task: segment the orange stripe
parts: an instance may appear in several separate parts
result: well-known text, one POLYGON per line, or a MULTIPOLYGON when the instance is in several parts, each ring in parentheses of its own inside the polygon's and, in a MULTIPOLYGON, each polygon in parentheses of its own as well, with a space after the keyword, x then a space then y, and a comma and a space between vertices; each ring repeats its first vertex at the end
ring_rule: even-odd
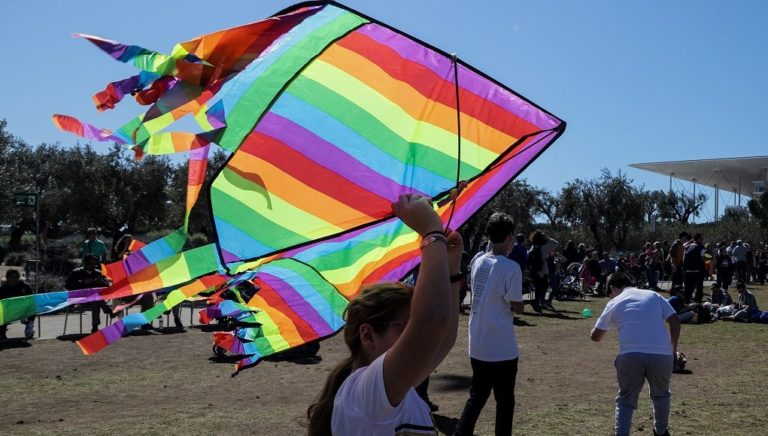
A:
POLYGON ((418 248, 420 242, 417 240, 403 245, 386 252, 384 256, 367 264, 355 275, 351 281, 344 283, 333 283, 345 297, 349 298, 353 297, 359 292, 365 278, 379 267, 392 259, 418 248))
MULTIPOLYGON (((456 109, 426 98, 415 89, 406 83, 394 79, 390 76, 377 65, 358 53, 334 44, 319 59, 328 63, 351 75, 403 109, 414 119, 431 124, 457 135, 456 109)), ((465 113, 462 113, 462 136, 475 143, 495 153, 501 153, 511 144, 515 142, 516 138, 502 132, 465 113)), ((454 86, 448 82, 444 82, 445 86, 454 86)))
POLYGON ((302 210, 327 222, 342 228, 348 229, 370 221, 374 218, 351 207, 319 191, 315 190, 265 161, 250 154, 241 152, 234 155, 228 166, 234 169, 243 177, 251 180, 250 174, 273 183, 268 183, 270 192, 302 210))
POLYGON ((256 293, 249 303, 249 307, 255 307, 266 312, 279 329, 280 334, 283 338, 291 347, 303 344, 305 342, 301 337, 294 323, 285 315, 270 305, 256 293))

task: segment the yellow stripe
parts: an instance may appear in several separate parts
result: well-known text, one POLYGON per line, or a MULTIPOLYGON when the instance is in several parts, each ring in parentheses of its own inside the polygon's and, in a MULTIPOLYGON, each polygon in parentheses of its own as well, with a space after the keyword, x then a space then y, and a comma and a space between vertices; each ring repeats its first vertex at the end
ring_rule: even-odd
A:
POLYGON ((259 297, 258 300, 256 295, 251 301, 255 304, 248 306, 259 309, 261 309, 255 313, 256 320, 262 324, 263 337, 267 340, 272 348, 276 351, 284 350, 290 347, 290 345, 282 336, 276 325, 274 323, 271 316, 268 312, 274 312, 274 310, 269 310, 269 306, 264 300, 259 297), (259 305, 255 303, 260 299, 259 305), (266 308, 268 310, 261 310, 266 308))
POLYGON ((259 297, 257 293, 248 304, 249 307, 254 307, 261 310, 264 310, 277 325, 279 329, 279 335, 286 340, 290 346, 295 346, 304 343, 304 341, 299 334, 298 330, 292 320, 283 313, 267 303, 264 299, 259 297))
MULTIPOLYGON (((377 92, 385 98, 402 108, 413 118, 422 120, 433 125, 435 129, 444 130, 452 137, 456 134, 456 110, 450 107, 427 98, 406 83, 394 79, 374 63, 353 51, 334 45, 319 58, 319 62, 326 62, 349 75, 354 76, 357 81, 377 92), (429 108, 429 112, 425 112, 425 108, 429 108)), ((481 148, 486 149, 493 154, 498 154, 517 139, 465 113, 462 116, 462 127, 463 141, 473 145, 482 144, 481 148)), ((309 69, 314 67, 310 64, 309 69)))
MULTIPOLYGON (((361 107, 365 107, 366 111, 379 120, 405 141, 412 142, 417 142, 447 155, 456 157, 456 137, 454 133, 413 117, 396 104, 352 76, 330 64, 318 60, 312 63, 304 72, 304 76, 335 92, 351 102, 361 107)), ((494 153, 464 138, 462 142, 462 161, 477 168, 483 168, 498 156, 494 153)), ((439 104, 430 101, 428 108, 434 110, 439 104)), ((429 114, 425 112, 420 115, 425 118, 429 114)), ((455 109, 453 114, 455 126, 455 109)))
MULTIPOLYGON (((229 170, 224 177, 217 177, 213 186, 259 214, 287 229, 310 240, 326 236, 330 234, 342 231, 343 229, 296 207, 271 191, 267 191, 265 196, 260 190, 245 190, 232 183, 230 177, 252 184, 252 182, 229 170)), ((268 184, 267 189, 274 188, 268 184)), ((275 185, 281 181, 274 181, 275 185)))
POLYGON ((341 284, 352 281, 360 272, 373 263, 378 263, 382 258, 387 257, 389 253, 407 245, 417 243, 419 237, 417 233, 413 232, 409 232, 396 238, 387 247, 376 247, 366 253, 352 263, 344 267, 332 270, 322 270, 321 272, 326 279, 334 284, 341 284))
POLYGON ((346 229, 358 226, 374 218, 355 209, 320 191, 316 190, 300 181, 266 161, 260 158, 241 151, 235 154, 228 166, 238 169, 241 173, 256 173, 266 181, 281 181, 270 185, 270 192, 283 198, 293 198, 298 200, 294 203, 303 210, 328 222, 332 222, 346 229))

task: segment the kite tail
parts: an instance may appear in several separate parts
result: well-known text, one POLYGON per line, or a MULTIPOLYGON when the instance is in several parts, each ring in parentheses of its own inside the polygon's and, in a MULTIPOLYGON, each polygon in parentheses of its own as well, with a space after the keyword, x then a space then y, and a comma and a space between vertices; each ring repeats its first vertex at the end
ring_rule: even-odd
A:
POLYGON ((121 136, 117 136, 110 130, 96 127, 90 124, 84 123, 73 117, 59 114, 54 114, 52 118, 55 125, 61 130, 69 132, 84 138, 100 142, 114 142, 122 145, 127 144, 130 140, 121 136))
POLYGON ((207 290, 223 285, 227 280, 226 276, 218 274, 201 278, 170 292, 164 300, 158 303, 145 312, 128 315, 108 326, 76 342, 84 354, 91 355, 96 353, 126 336, 132 331, 151 322, 187 299, 207 290))
POLYGON ((103 111, 113 109, 123 98, 126 94, 132 94, 141 90, 160 77, 156 74, 147 72, 141 72, 140 74, 118 81, 109 83, 105 89, 95 94, 92 98, 98 111, 103 111))

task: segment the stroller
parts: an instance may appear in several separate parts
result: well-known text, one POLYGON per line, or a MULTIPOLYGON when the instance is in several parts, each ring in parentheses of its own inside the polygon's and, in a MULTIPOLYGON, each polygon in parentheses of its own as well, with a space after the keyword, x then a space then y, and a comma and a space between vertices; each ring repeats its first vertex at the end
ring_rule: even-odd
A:
POLYGON ((580 275, 581 264, 577 262, 574 262, 563 268, 561 262, 560 285, 560 291, 556 298, 559 300, 572 300, 576 299, 585 300, 587 295, 582 290, 580 275))

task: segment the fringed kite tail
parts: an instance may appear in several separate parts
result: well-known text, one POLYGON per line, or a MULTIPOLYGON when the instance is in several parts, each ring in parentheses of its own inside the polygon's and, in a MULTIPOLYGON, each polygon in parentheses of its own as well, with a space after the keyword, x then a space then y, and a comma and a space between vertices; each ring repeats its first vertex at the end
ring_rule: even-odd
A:
POLYGON ((60 130, 72 133, 78 136, 100 142, 114 142, 123 145, 129 142, 128 138, 124 138, 115 134, 110 130, 96 127, 90 124, 84 123, 73 117, 59 114, 54 114, 52 118, 54 123, 60 130))

